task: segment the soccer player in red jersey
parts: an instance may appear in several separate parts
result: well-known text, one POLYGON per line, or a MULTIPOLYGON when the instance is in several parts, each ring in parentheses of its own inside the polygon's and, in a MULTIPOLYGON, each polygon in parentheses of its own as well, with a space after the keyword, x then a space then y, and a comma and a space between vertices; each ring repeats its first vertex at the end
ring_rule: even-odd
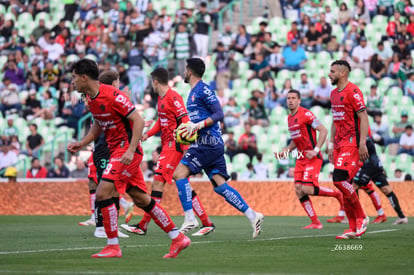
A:
MULTIPOLYGON (((152 85, 155 91, 158 95, 158 119, 153 127, 142 137, 142 141, 146 140, 157 133, 161 132, 162 151, 159 157, 153 178, 151 197, 160 204, 165 184, 167 183, 171 184, 175 169, 179 163, 183 156, 184 151, 188 149, 188 146, 182 145, 176 142, 174 136, 174 132, 180 124, 190 121, 182 97, 168 86, 168 71, 163 68, 157 68, 151 73, 152 79, 152 85)), ((192 190, 192 198, 193 210, 202 222, 202 227, 192 236, 202 236, 214 231, 215 227, 209 218, 201 203, 199 198, 194 190, 192 190)), ((140 222, 136 225, 130 225, 125 224, 121 225, 127 231, 141 235, 145 235, 147 230, 148 225, 151 219, 150 215, 146 213, 140 222)))
POLYGON ((81 141, 68 144, 68 150, 74 153, 93 141, 104 131, 110 152, 110 160, 104 172, 96 192, 96 201, 102 212, 105 231, 108 237, 108 245, 100 252, 91 256, 95 258, 122 257, 122 252, 119 246, 118 235, 118 216, 116 207, 112 198, 115 191, 121 194, 128 193, 136 205, 151 215, 156 223, 172 240, 169 252, 163 258, 176 258, 180 252, 191 244, 190 239, 180 232, 164 209, 146 193, 146 187, 140 167, 142 156, 142 149, 140 145, 140 141, 144 125, 144 120, 138 113, 134 106, 124 94, 112 86, 100 84, 98 80, 99 72, 98 65, 94 61, 87 59, 82 59, 72 65, 71 69, 72 77, 72 83, 77 91, 86 95, 90 109, 95 121, 87 135, 81 141))
POLYGON ((338 87, 331 92, 330 98, 332 107, 333 122, 331 129, 331 135, 328 147, 329 160, 334 164, 333 181, 335 185, 343 194, 345 211, 347 216, 350 228, 335 238, 342 239, 346 239, 358 237, 365 233, 369 219, 362 207, 356 192, 351 183, 353 179, 363 162, 367 161, 369 156, 366 144, 369 126, 368 117, 362 93, 356 84, 349 82, 348 78, 351 68, 347 61, 339 60, 332 63, 330 70, 329 77, 333 85, 338 87))
POLYGON ((276 153, 276 157, 279 158, 286 156, 296 148, 298 152, 298 156, 294 174, 295 192, 305 211, 312 222, 307 226, 302 229, 322 229, 323 225, 319 220, 314 209, 311 201, 308 195, 334 197, 339 201, 342 210, 343 201, 341 193, 325 187, 319 186, 318 179, 323 161, 320 149, 325 141, 327 136, 328 131, 320 122, 312 112, 307 109, 300 106, 301 101, 300 96, 300 92, 296 90, 290 90, 287 95, 287 105, 290 111, 288 118, 288 127, 292 140, 289 145, 282 150, 282 152, 276 153), (319 137, 316 139, 316 131, 320 132, 319 137))

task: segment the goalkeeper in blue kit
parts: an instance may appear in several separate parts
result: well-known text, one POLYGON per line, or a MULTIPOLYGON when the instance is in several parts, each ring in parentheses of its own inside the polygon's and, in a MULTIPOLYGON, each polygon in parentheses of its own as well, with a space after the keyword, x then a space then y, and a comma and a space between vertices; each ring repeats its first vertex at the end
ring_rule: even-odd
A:
POLYGON ((191 122, 187 123, 177 130, 184 139, 192 137, 197 132, 198 138, 192 143, 174 172, 174 177, 178 190, 179 196, 185 215, 185 219, 180 231, 185 232, 194 229, 197 225, 195 217, 193 213, 192 206, 191 186, 188 180, 188 176, 197 174, 203 170, 210 180, 213 185, 215 192, 225 198, 228 203, 241 212, 248 218, 252 225, 253 229, 253 238, 255 238, 260 234, 264 217, 262 213, 257 212, 250 208, 239 193, 239 192, 226 183, 229 178, 227 171, 224 155, 224 144, 219 124, 219 121, 223 119, 224 115, 218 99, 214 91, 205 83, 201 79, 205 71, 205 64, 200 58, 192 58, 187 60, 187 64, 184 79, 186 83, 190 84, 191 88, 187 101, 187 109, 191 122))

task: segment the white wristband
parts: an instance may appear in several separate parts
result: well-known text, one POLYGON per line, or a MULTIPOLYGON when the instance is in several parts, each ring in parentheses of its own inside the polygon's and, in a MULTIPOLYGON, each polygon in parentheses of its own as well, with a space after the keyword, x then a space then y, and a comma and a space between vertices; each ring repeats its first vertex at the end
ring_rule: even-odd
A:
POLYGON ((313 150, 317 153, 321 152, 320 151, 320 148, 316 146, 315 146, 313 150))
POLYGON ((331 142, 329 142, 328 145, 328 149, 333 149, 334 148, 334 144, 331 142))

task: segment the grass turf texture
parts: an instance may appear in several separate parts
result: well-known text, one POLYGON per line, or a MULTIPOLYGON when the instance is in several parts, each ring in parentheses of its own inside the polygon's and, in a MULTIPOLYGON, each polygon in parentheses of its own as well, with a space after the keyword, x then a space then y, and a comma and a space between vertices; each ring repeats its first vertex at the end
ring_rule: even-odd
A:
MULTIPOLYGON (((265 217, 264 228, 256 241, 251 238, 252 231, 250 223, 243 216, 219 217, 211 217, 216 226, 216 232, 204 237, 193 237, 189 234, 193 244, 175 259, 163 259, 162 256, 168 252, 170 240, 152 221, 146 236, 131 235, 129 239, 120 239, 123 257, 119 259, 92 259, 91 254, 99 252, 106 243, 106 239, 97 239, 92 236, 94 227, 76 225, 80 221, 89 217, 57 216, 0 216, 0 274, 92 274, 183 273, 230 273, 237 274, 260 273, 283 274, 409 274, 414 270, 414 224, 411 219, 409 225, 392 225, 393 218, 384 224, 370 224, 367 233, 359 240, 336 240, 334 236, 343 231, 347 224, 329 224, 325 222, 323 230, 305 230, 300 228, 310 223, 308 217, 265 217), (338 245, 343 248, 350 245, 359 250, 332 250, 339 249, 338 245)), ((179 227, 182 223, 183 217, 172 218, 179 227)), ((137 221, 138 217, 133 217, 133 222, 137 221)))

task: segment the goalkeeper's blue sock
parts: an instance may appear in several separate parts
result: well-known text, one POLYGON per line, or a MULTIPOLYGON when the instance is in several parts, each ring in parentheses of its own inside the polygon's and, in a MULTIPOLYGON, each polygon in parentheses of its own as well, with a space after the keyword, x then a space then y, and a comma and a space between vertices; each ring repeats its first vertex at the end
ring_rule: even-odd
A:
POLYGON ((225 200, 235 208, 241 212, 245 213, 249 208, 249 207, 242 197, 238 192, 238 191, 233 188, 226 183, 214 188, 214 191, 218 194, 225 198, 225 200))
POLYGON ((183 208, 184 212, 191 210, 192 212, 192 190, 189 182, 187 178, 182 179, 178 180, 177 179, 176 184, 180 201, 183 208))

